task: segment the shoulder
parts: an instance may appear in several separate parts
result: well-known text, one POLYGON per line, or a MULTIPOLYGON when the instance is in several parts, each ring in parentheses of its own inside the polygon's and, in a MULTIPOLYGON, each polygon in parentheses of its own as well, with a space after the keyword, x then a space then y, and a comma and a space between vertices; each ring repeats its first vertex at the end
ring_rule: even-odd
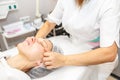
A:
POLYGON ((100 4, 101 5, 107 5, 108 6, 113 5, 119 3, 120 3, 120 0, 87 0, 90 2, 96 2, 100 4))
POLYGON ((100 9, 100 13, 103 14, 106 12, 110 11, 116 14, 119 12, 120 8, 120 0, 100 0, 102 1, 98 0, 101 2, 100 9))
POLYGON ((118 0, 100 0, 102 4, 102 5, 106 5, 106 7, 109 6, 114 6, 118 4, 119 2, 120 4, 120 1, 118 0))

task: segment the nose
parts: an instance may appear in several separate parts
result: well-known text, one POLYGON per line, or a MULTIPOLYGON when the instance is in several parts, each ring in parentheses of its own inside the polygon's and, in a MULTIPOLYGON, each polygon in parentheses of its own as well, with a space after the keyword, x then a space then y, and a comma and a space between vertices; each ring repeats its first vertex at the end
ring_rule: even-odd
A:
POLYGON ((36 40, 36 38, 34 36, 32 39, 33 44, 36 40))

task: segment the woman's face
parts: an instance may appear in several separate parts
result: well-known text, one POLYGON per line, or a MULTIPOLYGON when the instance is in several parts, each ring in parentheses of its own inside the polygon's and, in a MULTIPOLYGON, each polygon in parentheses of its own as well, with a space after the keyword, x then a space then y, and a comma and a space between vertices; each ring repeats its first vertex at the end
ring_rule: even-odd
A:
MULTIPOLYGON (((17 47, 19 51, 20 54, 24 55, 30 60, 37 60, 42 59, 43 55, 43 54, 46 50, 45 51, 45 46, 43 46, 41 41, 39 39, 33 38, 29 38, 31 39, 27 39, 17 45, 17 47)), ((53 46, 49 44, 51 42, 48 42, 48 39, 45 44, 45 45, 49 46, 53 46)))

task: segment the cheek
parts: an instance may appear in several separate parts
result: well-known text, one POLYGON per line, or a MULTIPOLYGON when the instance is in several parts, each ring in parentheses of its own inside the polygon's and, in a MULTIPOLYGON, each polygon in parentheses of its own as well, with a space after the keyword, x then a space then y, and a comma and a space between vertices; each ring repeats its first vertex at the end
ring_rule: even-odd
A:
POLYGON ((31 54, 33 59, 41 59, 43 56, 44 51, 45 52, 43 47, 39 46, 35 45, 37 46, 32 47, 30 50, 30 54, 31 54))
POLYGON ((30 47, 24 46, 25 45, 21 43, 17 45, 17 48, 20 54, 26 55, 29 54, 30 49, 28 48, 30 47))
POLYGON ((22 44, 20 42, 17 46, 17 49, 21 52, 23 49, 22 44))
POLYGON ((28 46, 24 45, 26 44, 18 44, 17 47, 20 53, 24 55, 30 59, 31 60, 41 59, 43 56, 44 51, 45 52, 44 48, 40 45, 34 44, 36 45, 28 46))
POLYGON ((31 53, 35 53, 33 54, 35 55, 45 52, 44 49, 37 47, 36 48, 32 48, 30 51, 31 53))
POLYGON ((26 47, 25 43, 19 43, 17 46, 18 49, 22 50, 26 50, 27 46, 26 47))
POLYGON ((43 51, 42 53, 41 50, 36 49, 32 49, 28 52, 26 53, 28 54, 27 57, 31 60, 38 60, 42 59, 43 55, 43 51))
POLYGON ((41 45, 37 44, 38 45, 34 45, 32 48, 36 53, 39 52, 37 53, 41 52, 45 52, 45 50, 41 45))

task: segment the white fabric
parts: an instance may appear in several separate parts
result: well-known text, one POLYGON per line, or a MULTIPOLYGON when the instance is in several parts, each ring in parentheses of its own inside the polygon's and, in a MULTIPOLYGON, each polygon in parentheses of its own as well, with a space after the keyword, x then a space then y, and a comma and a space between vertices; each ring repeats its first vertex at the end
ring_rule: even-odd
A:
MULTIPOLYGON (((34 79, 37 80, 89 80, 90 77, 89 74, 90 73, 94 70, 92 68, 94 67, 80 66, 68 66, 66 67, 62 67, 57 69, 46 76, 42 78, 34 79)), ((57 37, 49 38, 53 43, 54 44, 61 48, 62 48, 64 56, 65 55, 76 53, 81 52, 82 52, 90 50, 90 47, 92 47, 86 44, 81 45, 83 46, 79 46, 75 44, 73 45, 71 44, 71 40, 66 36, 59 36, 57 37)), ((94 77, 96 77, 95 75, 94 77)))
MULTIPOLYGON (((46 76, 42 78, 34 79, 32 80, 60 80, 58 79, 63 80, 104 80, 109 74, 107 73, 110 73, 113 69, 116 64, 117 64, 115 60, 114 62, 109 64, 105 69, 105 67, 99 68, 99 66, 70 66, 59 68, 54 71, 46 76), (111 70, 109 72, 109 66, 111 70), (99 72, 100 74, 97 73, 99 72), (99 78, 101 79, 98 79, 99 78)), ((71 39, 66 36, 57 36, 59 37, 50 38, 51 41, 56 45, 57 45, 62 48, 64 56, 65 55, 67 55, 80 52, 82 53, 83 52, 90 50, 91 46, 87 44, 83 44, 80 46, 79 46, 76 44, 72 45, 73 43, 71 45, 71 39)), ((20 77, 20 80, 30 80, 26 74, 16 69, 11 68, 7 66, 7 67, 3 65, 0 62, 0 80, 8 80, 9 76, 9 75, 13 77, 11 78, 16 78, 11 80, 14 80, 19 77, 20 77), (5 75, 6 74, 8 75, 5 75), (17 77, 14 77, 15 76, 17 77)), ((8 50, 4 52, 3 53, 7 55, 12 56, 17 55, 15 54, 19 51, 17 51, 17 48, 13 48, 13 49, 8 50)))
POLYGON ((85 42, 89 42, 89 41, 94 39, 99 36, 100 36, 100 46, 102 47, 106 47, 112 45, 114 41, 116 42, 119 47, 119 14, 120 11, 118 1, 120 0, 90 0, 84 4, 81 8, 78 8, 78 6, 76 6, 75 0, 68 0, 70 1, 64 0, 58 0, 58 2, 53 12, 48 16, 48 20, 57 24, 60 24, 62 21, 63 26, 68 33, 70 33, 70 34, 75 41, 76 39, 77 44, 82 41, 85 42))
MULTIPOLYGON (((48 16, 47 20, 48 20, 59 25, 62 21, 62 24, 64 28, 71 36, 68 40, 66 37, 65 41, 61 39, 64 39, 64 37, 57 39, 57 44, 64 48, 63 51, 65 50, 65 54, 71 54, 77 52, 78 50, 79 54, 81 51, 79 50, 85 51, 86 48, 86 51, 91 49, 92 47, 88 46, 87 43, 97 38, 98 37, 100 37, 100 47, 106 47, 111 46, 115 41, 119 48, 119 20, 120 16, 119 12, 120 12, 119 0, 89 0, 89 1, 84 3, 84 5, 80 8, 77 7, 79 6, 76 6, 75 0, 58 0, 58 2, 53 12, 48 16), (63 44, 68 44, 64 46, 63 45, 63 44), (70 43, 72 44, 69 44, 70 43), (73 46, 70 46, 71 45, 73 46), (67 50, 69 51, 66 51, 67 50), (70 53, 69 52, 70 50, 70 53)), ((108 76, 110 74, 117 64, 118 58, 117 60, 117 56, 116 59, 114 62, 92 66, 92 72, 88 73, 89 75, 87 79, 84 79, 82 75, 78 75, 82 78, 76 79, 78 78, 74 76, 74 80, 106 80, 108 76), (104 68, 104 66, 107 66, 107 69, 104 68), (91 75, 92 77, 92 78, 90 77, 91 75)), ((64 79, 63 75, 60 79, 63 80, 70 79, 68 78, 64 79)), ((64 72, 58 73, 59 75, 66 73, 64 69, 64 72)), ((57 78, 58 76, 54 79, 57 80, 60 78, 57 78)), ((91 65, 88 69, 89 70, 91 69, 91 65)), ((81 71, 82 68, 78 70, 79 71, 81 71)), ((68 72, 72 74, 72 71, 68 72)), ((44 80, 47 80, 47 78, 44 78, 44 80)), ((74 73, 73 71, 73 75, 75 75, 74 73)), ((85 73, 87 72, 83 72, 83 74, 85 73)), ((48 74, 48 78, 50 77, 48 74)), ((56 42, 56 39, 55 41, 52 42, 56 42)), ((58 74, 56 73, 55 73, 56 75, 58 74)), ((53 78, 52 80, 54 80, 53 78)))
MULTIPOLYGON (((117 57, 116 60, 114 62, 110 63, 103 64, 99 65, 89 66, 70 66, 59 68, 52 72, 46 76, 42 78, 34 79, 37 80, 60 80, 58 79, 63 80, 106 80, 108 76, 109 76, 111 72, 115 67, 117 64, 117 59, 118 61, 117 57)), ((62 48, 64 56, 65 55, 67 55, 80 52, 82 53, 83 52, 91 50, 91 48, 90 50, 91 46, 87 44, 81 44, 81 46, 77 46, 79 45, 73 43, 72 41, 71 43, 71 39, 66 36, 60 36, 51 38, 50 39, 55 45, 57 45, 62 48)))
POLYGON ((29 76, 23 72, 21 71, 16 69, 9 66, 4 58, 4 57, 0 59, 0 80, 31 80, 29 76))
MULTIPOLYGON (((86 80, 88 77, 87 75, 92 71, 91 69, 85 66, 80 67, 78 66, 79 67, 75 66, 67 66, 69 67, 64 67, 57 69, 53 72, 46 76, 42 78, 34 79, 32 80, 60 80, 58 79, 65 80, 77 80, 82 79, 86 80)), ((10 67, 6 64, 7 66, 0 64, 0 79, 3 80, 7 80, 11 78, 11 80, 16 80, 14 79, 19 78, 21 80, 30 80, 27 75, 23 72, 20 71, 16 69, 14 69, 10 67)), ((62 46, 63 51, 64 49, 64 53, 67 52, 65 53, 69 52, 70 53, 71 51, 71 55, 73 52, 83 52, 90 49, 89 47, 91 46, 87 45, 83 45, 85 46, 80 48, 82 48, 82 50, 80 50, 76 48, 74 48, 75 44, 74 47, 72 44, 71 46, 71 41, 69 41, 69 39, 65 36, 66 37, 62 36, 61 37, 51 38, 49 39, 53 42, 54 42, 55 45, 58 45, 58 42, 62 41, 63 43, 63 41, 67 44, 62 44, 57 47, 61 47, 62 46), (70 50, 65 46, 67 45, 68 47, 68 44, 70 48, 73 48, 70 50), (87 47, 89 48, 86 48, 87 47), (75 50, 72 50, 73 49, 75 50)), ((2 53, 0 54, 5 54, 4 58, 5 57, 11 57, 17 54, 18 52, 16 46, 15 48, 5 51, 2 53)), ((66 53, 65 55, 67 55, 66 53)))
POLYGON ((102 6, 101 10, 102 9, 100 12, 100 16, 99 14, 100 18, 100 23, 99 21, 100 27, 100 44, 101 42, 100 46, 102 47, 106 47, 111 45, 111 43, 112 45, 115 40, 119 48, 119 32, 120 24, 119 26, 120 20, 120 16, 119 18, 120 14, 119 15, 120 11, 120 7, 119 0, 106 0, 102 6))
POLYGON ((5 57, 7 58, 17 55, 18 53, 17 47, 15 47, 13 48, 0 53, 0 58, 5 57))

